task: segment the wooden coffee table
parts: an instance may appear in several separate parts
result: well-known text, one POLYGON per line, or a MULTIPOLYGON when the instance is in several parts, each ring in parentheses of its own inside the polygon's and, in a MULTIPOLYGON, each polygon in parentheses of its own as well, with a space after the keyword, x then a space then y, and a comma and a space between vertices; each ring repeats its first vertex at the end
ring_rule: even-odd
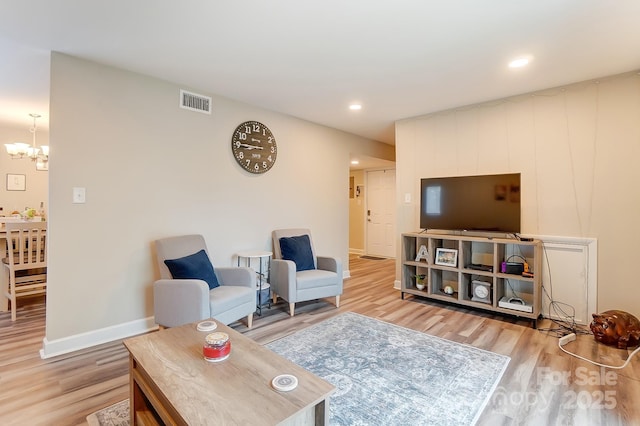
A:
POLYGON ((231 353, 228 359, 215 363, 204 360, 202 353, 204 338, 209 332, 196 331, 196 323, 164 330, 128 339, 123 342, 130 354, 130 368, 131 424, 210 425, 240 424, 247 425, 282 425, 327 424, 329 416, 328 399, 335 389, 333 385, 251 340, 245 336, 216 321, 218 325, 216 331, 222 331, 230 335, 231 353), (293 391, 277 392, 271 385, 272 378, 282 374, 292 374, 298 378, 299 384, 293 391))

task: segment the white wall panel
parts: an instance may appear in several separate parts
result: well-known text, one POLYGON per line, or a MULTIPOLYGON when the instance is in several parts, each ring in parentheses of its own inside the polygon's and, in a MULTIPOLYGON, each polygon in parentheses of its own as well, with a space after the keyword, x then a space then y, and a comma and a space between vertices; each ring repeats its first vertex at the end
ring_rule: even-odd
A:
MULTIPOLYGON (((586 292, 579 285, 583 252, 549 246, 553 271, 554 295, 563 300, 576 297, 580 317, 585 321, 594 310, 622 309, 640 317, 640 293, 636 291, 636 274, 632 258, 640 238, 640 192, 636 188, 640 178, 640 168, 637 164, 640 152, 640 73, 630 73, 598 79, 463 107, 396 122, 397 193, 410 193, 414 202, 410 205, 397 203, 399 233, 419 230, 420 178, 427 177, 521 172, 522 233, 530 235, 552 235, 598 241, 597 268, 588 269, 589 279, 598 283, 597 297, 593 286, 586 292)), ((588 249, 590 263, 595 253, 588 249)))
POLYGON ((543 241, 543 260, 542 281, 544 289, 542 299, 542 312, 545 317, 573 321, 579 324, 588 325, 591 321, 591 314, 597 312, 597 241, 593 239, 582 239, 542 236, 533 236, 543 241))

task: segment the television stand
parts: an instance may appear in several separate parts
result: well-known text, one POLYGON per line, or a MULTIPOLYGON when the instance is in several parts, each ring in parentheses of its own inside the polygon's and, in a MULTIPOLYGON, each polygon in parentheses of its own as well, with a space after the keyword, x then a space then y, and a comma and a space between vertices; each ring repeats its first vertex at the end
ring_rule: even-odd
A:
POLYGON ((401 298, 405 299, 405 294, 454 304, 487 311, 530 319, 535 329, 541 310, 542 243, 538 240, 521 241, 516 239, 429 233, 402 233, 401 282, 401 298), (528 264, 528 273, 517 274, 502 272, 502 263, 515 261, 528 264), (424 289, 420 290, 416 287, 416 275, 424 275, 424 289))

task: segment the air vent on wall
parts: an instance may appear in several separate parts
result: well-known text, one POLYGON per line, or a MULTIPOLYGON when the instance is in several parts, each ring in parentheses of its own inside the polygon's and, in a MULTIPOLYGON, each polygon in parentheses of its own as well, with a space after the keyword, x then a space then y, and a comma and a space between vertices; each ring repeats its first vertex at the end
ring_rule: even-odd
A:
POLYGON ((206 96, 192 93, 184 90, 180 90, 180 107, 186 109, 190 110, 204 113, 211 114, 211 97, 206 96))

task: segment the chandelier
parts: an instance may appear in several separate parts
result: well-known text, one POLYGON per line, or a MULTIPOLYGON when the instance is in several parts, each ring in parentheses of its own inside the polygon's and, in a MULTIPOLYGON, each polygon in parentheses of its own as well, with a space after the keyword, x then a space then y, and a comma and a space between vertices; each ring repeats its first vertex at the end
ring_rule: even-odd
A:
POLYGON ((7 152, 12 159, 16 159, 29 158, 34 161, 47 162, 49 154, 49 147, 44 145, 39 148, 36 145, 36 129, 37 131, 36 120, 42 116, 41 115, 32 113, 33 114, 29 114, 33 119, 33 127, 29 128, 32 135, 32 146, 26 143, 16 142, 5 145, 7 152))

